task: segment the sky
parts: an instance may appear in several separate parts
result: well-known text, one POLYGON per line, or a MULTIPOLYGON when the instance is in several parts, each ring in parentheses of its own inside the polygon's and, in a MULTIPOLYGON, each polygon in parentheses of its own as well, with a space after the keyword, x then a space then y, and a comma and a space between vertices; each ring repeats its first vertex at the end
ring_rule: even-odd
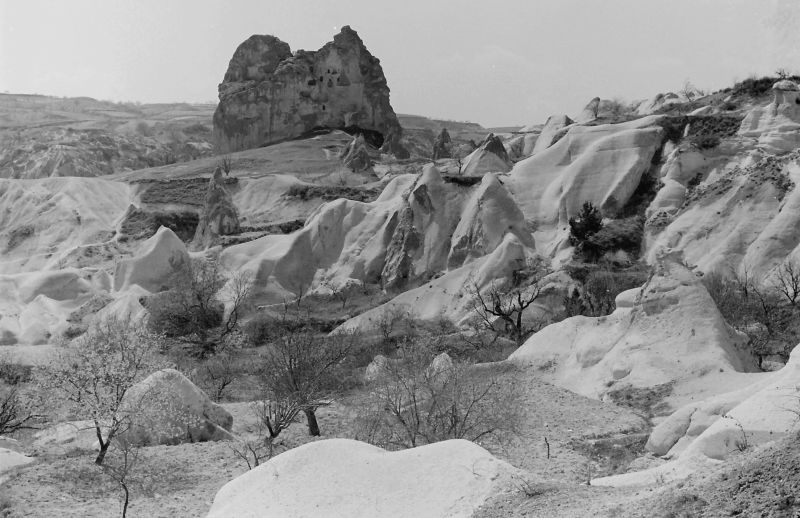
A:
POLYGON ((92 97, 106 100, 152 102, 215 102, 218 87, 236 46, 252 34, 273 34, 297 49, 316 50, 347 24, 357 31, 371 53, 380 59, 391 91, 391 102, 396 112, 455 120, 468 120, 491 126, 541 123, 551 114, 577 115, 591 98, 644 99, 661 92, 680 90, 687 80, 698 88, 716 90, 752 75, 772 74, 779 67, 800 73, 800 0, 510 0, 495 3, 482 0, 403 0, 399 1, 353 0, 0 0, 0 92, 92 97))

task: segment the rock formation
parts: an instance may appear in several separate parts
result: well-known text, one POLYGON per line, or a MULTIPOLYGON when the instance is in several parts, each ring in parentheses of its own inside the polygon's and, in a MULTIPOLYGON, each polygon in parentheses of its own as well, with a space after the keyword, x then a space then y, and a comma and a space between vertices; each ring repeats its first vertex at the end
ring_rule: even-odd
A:
POLYGON ((774 95, 773 102, 765 107, 757 107, 750 111, 742 122, 739 132, 739 136, 755 138, 761 148, 771 153, 784 153, 800 148, 800 87, 794 82, 787 80, 782 80, 775 83, 772 88, 774 95))
POLYGON ((333 40, 316 51, 298 51, 292 54, 289 45, 274 36, 252 35, 236 49, 219 89, 219 104, 214 115, 214 139, 217 146, 228 151, 247 149, 297 137, 318 128, 336 128, 361 132, 375 147, 380 147, 388 135, 397 143, 401 130, 397 118, 389 102, 389 90, 379 60, 371 55, 355 31, 345 25, 333 40))
POLYGON ((488 134, 483 143, 468 156, 464 159, 464 163, 460 174, 466 176, 481 176, 487 172, 502 173, 507 172, 511 170, 511 162, 502 140, 492 133, 488 134))
POLYGON ((451 150, 451 138, 446 128, 442 128, 441 132, 437 136, 434 141, 432 155, 432 159, 435 160, 442 158, 448 158, 452 157, 451 150))
POLYGON ((344 165, 354 172, 358 172, 368 170, 372 165, 372 160, 369 153, 368 145, 364 139, 363 135, 359 134, 353 138, 351 142, 341 152, 340 157, 344 165))
POLYGON ((199 221, 194 238, 193 243, 200 248, 207 248, 215 244, 220 236, 240 233, 240 228, 237 211, 231 195, 225 187, 221 168, 217 167, 209 182, 204 202, 204 206, 199 221))

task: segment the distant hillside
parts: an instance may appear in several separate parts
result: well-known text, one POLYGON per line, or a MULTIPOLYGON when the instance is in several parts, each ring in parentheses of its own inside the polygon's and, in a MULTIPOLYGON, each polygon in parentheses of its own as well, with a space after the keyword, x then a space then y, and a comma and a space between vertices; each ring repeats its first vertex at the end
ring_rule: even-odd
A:
POLYGON ((19 94, 0 94, 0 178, 37 178, 55 176, 96 176, 179 162, 212 155, 211 136, 211 119, 215 105, 178 103, 162 104, 117 103, 97 100, 88 97, 66 98, 19 94))

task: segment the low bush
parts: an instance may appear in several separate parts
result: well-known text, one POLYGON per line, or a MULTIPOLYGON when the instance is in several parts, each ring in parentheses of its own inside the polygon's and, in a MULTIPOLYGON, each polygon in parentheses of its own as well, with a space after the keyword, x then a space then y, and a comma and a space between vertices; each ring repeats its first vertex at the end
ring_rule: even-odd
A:
POLYGON ((634 257, 638 257, 640 250, 644 232, 644 219, 638 216, 612 221, 595 233, 586 237, 582 244, 580 251, 587 260, 595 262, 608 252, 624 251, 634 257))
POLYGON ((689 142, 698 149, 703 150, 707 150, 716 148, 720 144, 721 140, 719 136, 715 135, 705 134, 707 135, 696 135, 689 138, 689 142))

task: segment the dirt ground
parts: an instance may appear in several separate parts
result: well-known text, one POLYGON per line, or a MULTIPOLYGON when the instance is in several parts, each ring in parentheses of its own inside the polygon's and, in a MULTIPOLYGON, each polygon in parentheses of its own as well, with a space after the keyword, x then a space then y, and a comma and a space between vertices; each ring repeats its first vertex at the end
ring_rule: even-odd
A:
MULTIPOLYGON (((498 456, 530 472, 534 480, 547 480, 552 488, 545 491, 546 500, 526 499, 520 493, 507 502, 499 500, 500 510, 512 507, 526 508, 520 502, 544 509, 561 501, 561 496, 582 493, 599 502, 612 501, 627 493, 616 490, 588 488, 578 484, 587 477, 604 475, 602 463, 594 462, 588 450, 575 446, 592 439, 639 432, 647 425, 642 419, 629 410, 583 397, 538 380, 535 371, 523 370, 504 374, 508 383, 516 383, 521 390, 524 412, 520 434, 500 444, 483 444, 498 456), (546 436, 550 445, 550 459, 544 441, 546 436)), ((246 464, 235 456, 228 442, 141 447, 128 517, 198 517, 206 514, 218 489, 227 482, 247 470, 246 464)), ((16 470, 2 487, 0 506, 7 517, 103 517, 116 515, 121 509, 122 490, 93 463, 94 451, 78 450, 67 453, 42 452, 34 463, 16 470)), ((320 410, 318 415, 323 439, 337 437, 354 438, 357 409, 353 399, 320 410)), ((255 421, 249 411, 249 403, 231 403, 223 405, 234 415, 234 433, 242 437, 252 436, 255 421)), ((289 429, 281 439, 281 450, 310 441, 302 421, 289 429)), ((571 498, 561 503, 568 509, 571 498)))

